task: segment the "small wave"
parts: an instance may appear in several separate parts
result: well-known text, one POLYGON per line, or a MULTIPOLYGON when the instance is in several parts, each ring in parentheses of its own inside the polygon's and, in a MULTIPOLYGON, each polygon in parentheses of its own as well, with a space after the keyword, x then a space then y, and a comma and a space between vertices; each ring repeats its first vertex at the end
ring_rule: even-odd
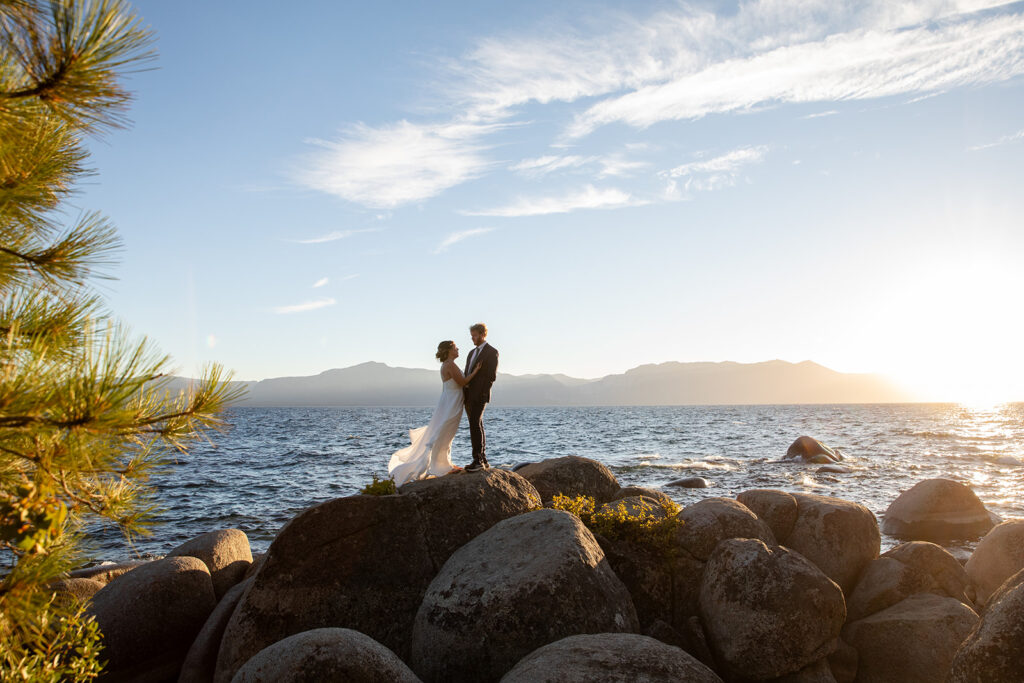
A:
POLYGON ((502 455, 508 454, 511 455, 536 455, 537 453, 531 450, 510 447, 508 448, 502 448, 501 451, 502 455))
POLYGON ((645 461, 633 467, 642 467, 678 471, 735 471, 741 468, 732 463, 720 462, 713 463, 704 461, 683 461, 672 463, 653 463, 645 461))
POLYGON ((958 438, 958 434, 954 432, 946 431, 916 430, 904 428, 895 430, 895 434, 903 436, 909 436, 919 438, 946 439, 953 439, 958 438))

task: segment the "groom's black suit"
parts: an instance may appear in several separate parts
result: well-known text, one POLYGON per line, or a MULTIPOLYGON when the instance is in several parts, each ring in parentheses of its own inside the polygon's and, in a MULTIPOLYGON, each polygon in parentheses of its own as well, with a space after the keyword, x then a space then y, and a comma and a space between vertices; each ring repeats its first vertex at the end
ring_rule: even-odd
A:
POLYGON ((491 397, 491 388, 496 378, 498 362, 498 350, 486 343, 470 352, 464 373, 467 377, 477 365, 482 366, 479 372, 464 388, 464 402, 469 423, 472 447, 472 463, 486 465, 486 443, 482 420, 485 408, 491 397))

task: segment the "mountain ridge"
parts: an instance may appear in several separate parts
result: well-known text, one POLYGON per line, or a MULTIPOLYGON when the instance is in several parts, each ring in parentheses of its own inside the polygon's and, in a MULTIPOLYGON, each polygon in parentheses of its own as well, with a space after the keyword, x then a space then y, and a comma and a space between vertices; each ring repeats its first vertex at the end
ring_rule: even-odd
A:
MULTIPOLYGON (((797 363, 775 360, 744 364, 735 361, 650 363, 595 379, 575 378, 561 373, 516 375, 499 373, 493 392, 493 406, 512 406, 711 405, 857 403, 895 403, 915 400, 884 377, 876 374, 842 373, 808 360, 797 363)), ((316 375, 279 377, 250 382, 236 382, 247 387, 247 395, 235 405, 269 407, 304 406, 347 406, 414 407, 435 405, 440 391, 437 369, 394 367, 374 360, 347 367, 327 369, 316 375)), ((178 378, 173 388, 182 388, 189 380, 178 378)))

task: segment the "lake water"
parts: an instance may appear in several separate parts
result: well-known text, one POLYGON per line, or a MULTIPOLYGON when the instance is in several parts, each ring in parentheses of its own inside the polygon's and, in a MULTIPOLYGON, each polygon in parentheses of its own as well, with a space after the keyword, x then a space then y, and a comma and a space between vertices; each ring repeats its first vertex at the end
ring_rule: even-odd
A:
MULTIPOLYGON (((707 489, 662 489, 683 506, 714 495, 731 497, 749 488, 775 488, 836 496, 863 503, 879 517, 900 492, 926 478, 947 477, 969 484, 990 510, 1005 517, 1024 517, 1024 403, 982 408, 945 404, 845 405, 489 408, 485 417, 491 466, 507 466, 569 454, 597 459, 612 469, 622 485, 660 486, 679 477, 700 476, 711 482, 707 489), (804 433, 844 452, 851 474, 819 474, 817 466, 780 461, 792 440, 804 433)), ((310 505, 357 492, 374 474, 385 475, 389 454, 408 443, 407 428, 427 424, 431 408, 236 408, 229 412, 230 432, 213 436, 213 444, 199 444, 158 481, 159 499, 167 510, 153 536, 139 540, 135 548, 142 556, 162 555, 185 540, 208 530, 233 527, 246 531, 255 552, 265 550, 277 532, 291 517, 310 505)), ((94 537, 99 558, 117 560, 133 554, 114 531, 94 537)), ((464 465, 471 458, 466 420, 453 446, 453 462, 464 465)), ((883 537, 883 547, 896 541, 883 537)))

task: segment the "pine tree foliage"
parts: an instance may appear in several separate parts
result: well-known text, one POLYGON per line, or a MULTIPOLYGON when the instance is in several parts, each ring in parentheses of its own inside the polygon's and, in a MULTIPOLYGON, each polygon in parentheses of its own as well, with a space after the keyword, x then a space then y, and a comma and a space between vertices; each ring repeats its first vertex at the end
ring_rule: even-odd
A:
POLYGON ((0 0, 0 573, 0 677, 4 680, 93 680, 99 671, 99 633, 78 605, 56 601, 46 585, 84 560, 84 525, 101 521, 118 526, 128 538, 148 531, 156 505, 149 480, 208 429, 221 427, 219 412, 235 396, 221 367, 212 365, 188 392, 170 393, 169 361, 144 340, 136 340, 108 314, 92 283, 108 276, 121 243, 112 225, 99 212, 68 216, 63 206, 78 182, 89 174, 84 136, 99 135, 125 124, 130 94, 122 84, 124 74, 143 67, 152 59, 150 32, 122 0, 0 0))

